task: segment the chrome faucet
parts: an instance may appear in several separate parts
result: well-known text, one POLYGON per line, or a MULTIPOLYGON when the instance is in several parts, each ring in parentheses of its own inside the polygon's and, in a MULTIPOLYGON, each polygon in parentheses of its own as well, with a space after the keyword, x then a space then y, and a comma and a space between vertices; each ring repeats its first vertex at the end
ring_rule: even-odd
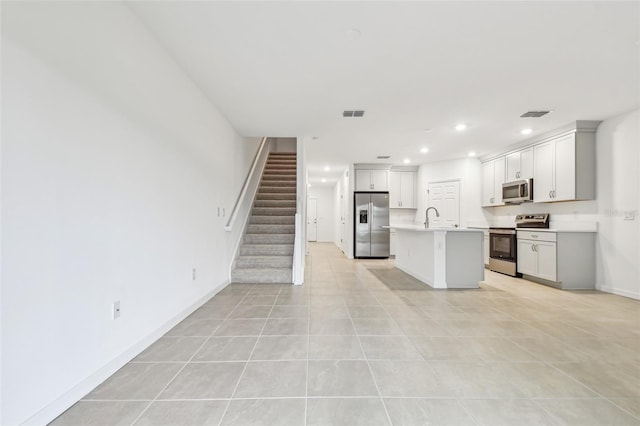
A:
POLYGON ((429 207, 426 209, 425 216, 425 221, 424 226, 425 224, 425 229, 429 229, 429 215, 428 217, 429 210, 433 209, 435 211, 436 215, 436 217, 439 217, 440 215, 438 211, 435 207, 429 207))

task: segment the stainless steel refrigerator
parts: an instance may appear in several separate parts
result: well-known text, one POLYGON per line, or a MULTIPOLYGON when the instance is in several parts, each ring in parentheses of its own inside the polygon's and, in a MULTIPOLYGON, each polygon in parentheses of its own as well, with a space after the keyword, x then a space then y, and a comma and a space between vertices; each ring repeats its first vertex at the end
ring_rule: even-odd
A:
POLYGON ((388 258, 390 253, 389 248, 389 242, 390 236, 389 229, 382 226, 389 226, 389 196, 388 192, 354 192, 354 199, 355 214, 354 223, 355 223, 354 230, 355 249, 354 257, 359 258, 388 258))

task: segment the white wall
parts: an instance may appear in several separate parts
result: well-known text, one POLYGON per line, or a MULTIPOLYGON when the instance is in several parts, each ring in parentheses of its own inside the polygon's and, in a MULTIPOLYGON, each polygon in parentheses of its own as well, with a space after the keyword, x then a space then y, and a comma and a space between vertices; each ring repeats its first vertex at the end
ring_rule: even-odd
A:
POLYGON ((429 183, 451 180, 460 180, 460 227, 468 227, 473 223, 486 221, 481 206, 481 171, 480 160, 473 158, 457 160, 438 162, 421 165, 418 171, 418 178, 417 193, 418 207, 413 221, 417 224, 422 224, 425 219, 425 211, 427 207, 427 189, 429 183))
POLYGON ((607 120, 599 126, 597 134, 597 185, 599 226, 597 255, 597 284, 600 289, 640 299, 640 118, 640 109, 636 111, 607 120), (631 214, 636 220, 624 220, 625 214, 631 214))
POLYGON ((512 222, 517 213, 550 213, 552 221, 558 222, 573 221, 598 222, 597 251, 597 288, 629 297, 640 298, 640 174, 638 166, 640 162, 640 109, 604 121, 598 128, 596 136, 596 200, 558 203, 533 203, 485 209, 490 221, 503 223, 512 222), (624 220, 625 213, 633 216, 636 220, 624 220))
POLYGON ((321 186, 313 185, 308 190, 307 195, 308 199, 317 199, 317 242, 333 242, 335 237, 335 205, 334 188, 330 186, 321 186))
POLYGON ((16 3, 2 4, 2 285, 1 310, 2 378, 1 425, 46 423, 129 359, 164 330, 227 282, 229 257, 223 228, 226 218, 217 216, 217 207, 232 208, 253 155, 232 127, 121 3, 16 3), (122 318, 111 320, 111 302, 121 300, 122 318), (197 281, 191 281, 191 268, 197 268, 197 281))

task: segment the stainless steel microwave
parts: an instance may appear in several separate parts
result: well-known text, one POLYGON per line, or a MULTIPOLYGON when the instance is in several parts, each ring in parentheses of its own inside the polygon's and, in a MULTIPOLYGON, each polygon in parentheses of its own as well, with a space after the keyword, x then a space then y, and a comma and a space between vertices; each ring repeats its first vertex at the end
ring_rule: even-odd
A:
POLYGON ((504 183, 502 186, 502 200, 504 203, 517 204, 524 202, 533 200, 533 179, 528 179, 522 180, 504 183))

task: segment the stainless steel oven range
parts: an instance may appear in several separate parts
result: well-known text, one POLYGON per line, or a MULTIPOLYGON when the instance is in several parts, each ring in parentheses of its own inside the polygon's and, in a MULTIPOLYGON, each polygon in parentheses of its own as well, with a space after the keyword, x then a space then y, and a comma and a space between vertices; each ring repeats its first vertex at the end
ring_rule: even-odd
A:
POLYGON ((549 228, 549 214, 545 213, 541 214, 525 214, 517 215, 515 219, 515 228, 489 228, 490 243, 489 264, 490 270, 513 276, 522 276, 517 271, 517 237, 516 228, 543 228, 549 228))
POLYGON ((489 269, 498 272, 512 276, 518 276, 517 269, 517 253, 516 228, 490 228, 489 231, 489 269))

